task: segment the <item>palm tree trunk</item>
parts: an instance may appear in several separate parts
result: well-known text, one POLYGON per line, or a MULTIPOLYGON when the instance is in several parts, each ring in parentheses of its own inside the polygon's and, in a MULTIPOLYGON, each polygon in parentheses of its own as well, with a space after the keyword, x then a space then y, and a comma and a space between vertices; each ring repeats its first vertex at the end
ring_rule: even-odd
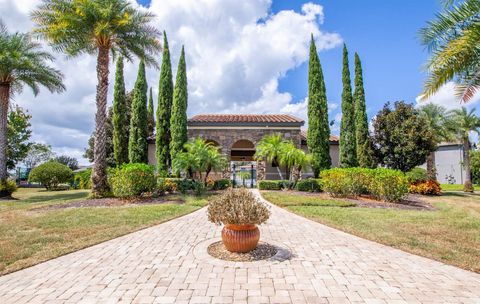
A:
POLYGON ((466 192, 473 192, 474 190, 471 179, 470 155, 469 150, 470 152, 470 147, 469 138, 467 137, 463 140, 464 160, 465 175, 464 190, 466 192))
POLYGON ((428 179, 431 180, 437 180, 436 175, 435 155, 435 153, 433 150, 427 157, 427 171, 428 179))
MULTIPOLYGON (((7 160, 6 152, 7 146, 7 121, 8 109, 10 94, 10 86, 7 84, 0 84, 0 183, 6 182, 7 178, 7 164, 6 166, 7 160)), ((6 196, 6 193, 0 193, 0 197, 6 196)))
POLYGON ((94 163, 92 175, 92 195, 96 197, 104 197, 108 192, 107 174, 106 153, 106 132, 105 127, 107 115, 106 110, 108 87, 109 63, 109 49, 105 47, 101 47, 98 51, 97 66, 97 76, 98 82, 96 96, 96 102, 97 110, 95 120, 96 125, 95 130, 94 153, 94 163))

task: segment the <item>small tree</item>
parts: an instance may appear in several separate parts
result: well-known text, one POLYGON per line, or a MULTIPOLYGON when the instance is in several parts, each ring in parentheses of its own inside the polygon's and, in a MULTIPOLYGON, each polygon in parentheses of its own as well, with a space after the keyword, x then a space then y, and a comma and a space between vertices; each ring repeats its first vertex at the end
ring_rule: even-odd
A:
POLYGON ((147 132, 148 136, 152 136, 154 134, 155 128, 155 118, 153 100, 153 94, 152 89, 150 86, 149 97, 147 113, 147 132))
POLYGON ((31 144, 29 141, 32 131, 30 122, 31 116, 18 105, 12 106, 11 106, 9 111, 7 121, 7 143, 8 141, 7 150, 7 169, 12 170, 14 169, 16 165, 26 157, 29 151, 31 144))
POLYGON ((130 122, 129 151, 129 159, 130 163, 148 163, 148 144, 147 139, 148 135, 147 126, 147 92, 148 88, 145 73, 145 66, 143 61, 141 61, 139 67, 138 74, 134 89, 131 118, 130 122))
POLYGON ((480 134, 480 118, 475 114, 476 110, 475 108, 468 110, 464 107, 460 109, 454 110, 452 112, 452 119, 456 133, 457 138, 461 141, 463 145, 463 149, 464 157, 463 165, 465 169, 465 173, 464 192, 474 192, 471 175, 470 152, 471 146, 469 136, 471 132, 476 132, 474 133, 480 134))
POLYGON ((210 173, 223 170, 227 164, 227 160, 225 156, 220 153, 217 147, 213 146, 212 144, 201 139, 199 138, 187 143, 184 147, 185 151, 178 154, 172 161, 172 169, 175 174, 186 173, 189 178, 195 179, 206 182, 210 173), (202 173, 206 173, 203 177, 202 173))
POLYGON ((280 164, 286 167, 288 172, 288 177, 289 181, 293 181, 292 188, 294 188, 300 176, 301 171, 310 163, 310 157, 307 156, 304 151, 295 147, 293 143, 288 141, 284 141, 282 145, 281 153, 279 158, 280 160, 280 164))
POLYGON ((453 139, 451 116, 447 113, 446 109, 441 106, 431 103, 430 103, 423 106, 418 109, 419 113, 424 119, 429 130, 432 133, 435 146, 435 149, 431 151, 427 157, 427 168, 428 176, 430 180, 437 180, 436 174, 435 155, 435 151, 440 143, 444 141, 448 141, 453 139))
POLYGON ((342 81, 343 85, 342 98, 342 116, 340 129, 339 156, 340 167, 354 167, 358 165, 357 159, 356 144, 355 117, 355 106, 352 95, 350 72, 349 67, 348 52, 345 44, 344 43, 343 54, 343 64, 342 81))
POLYGON ((30 147, 28 152, 26 156, 23 161, 24 165, 29 169, 32 169, 36 167, 36 166, 53 158, 54 154, 52 151, 51 147, 52 146, 39 143, 33 143, 30 147))
POLYGON ((355 111, 355 126, 356 138, 357 160, 360 167, 371 167, 371 161, 369 158, 370 151, 369 150, 370 145, 367 141, 369 140, 368 121, 366 110, 365 94, 363 84, 363 73, 360 59, 357 53, 355 53, 355 89, 354 93, 355 111))
POLYGON ((387 167, 407 172, 415 167, 425 163, 427 156, 435 147, 433 135, 428 128, 426 122, 418 113, 411 104, 407 104, 403 101, 399 101, 394 104, 393 110, 390 106, 390 103, 385 104, 383 109, 378 113, 373 122, 374 131, 373 138, 376 149, 379 162, 387 167))
POLYGON ((310 48, 310 54, 308 76, 308 123, 307 139, 308 149, 312 156, 312 168, 315 177, 318 177, 321 170, 327 169, 331 167, 330 146, 329 138, 330 136, 330 130, 328 118, 328 106, 323 73, 320 61, 317 52, 314 40, 312 34, 310 48))
POLYGON ((174 92, 173 103, 170 124, 171 137, 170 146, 170 154, 172 159, 183 150, 183 145, 188 141, 187 126, 187 113, 188 97, 187 78, 184 48, 182 46, 182 51, 178 65, 177 74, 174 92))
POLYGON ((273 134, 271 135, 267 135, 262 138, 257 145, 256 152, 254 156, 255 160, 265 160, 275 166, 276 166, 280 179, 284 179, 281 171, 279 167, 280 163, 280 155, 281 157, 284 142, 283 138, 281 134, 273 134))
POLYGON ((54 190, 58 189, 58 185, 64 183, 71 181, 73 174, 72 170, 66 166, 55 161, 49 161, 31 170, 29 176, 29 182, 36 182, 42 184, 48 190, 54 190))
POLYGON ((170 55, 167 37, 165 31, 163 34, 164 38, 163 53, 159 84, 159 90, 158 103, 156 115, 156 148, 157 170, 160 175, 166 175, 168 172, 169 161, 170 155, 169 151, 171 134, 170 133, 170 126, 171 110, 173 98, 173 79, 171 67, 170 55))
MULTIPOLYGON (((128 142, 129 136, 128 132, 130 123, 129 118, 129 107, 125 89, 123 70, 124 66, 122 56, 117 61, 115 80, 114 89, 113 110, 110 120, 110 122, 107 121, 105 125, 105 129, 109 128, 109 124, 113 124, 113 140, 112 138, 115 163, 121 165, 128 162, 128 142)), ((108 150, 108 146, 107 149, 107 164, 109 159, 108 150)), ((109 142, 108 135, 106 141, 109 142)), ((93 157, 93 148, 92 150, 92 159, 93 157)), ((94 140, 92 142, 93 145, 94 140)))
POLYGON ((65 155, 59 155, 61 156, 56 156, 53 160, 68 167, 72 170, 76 170, 79 168, 79 164, 77 159, 76 158, 65 155))

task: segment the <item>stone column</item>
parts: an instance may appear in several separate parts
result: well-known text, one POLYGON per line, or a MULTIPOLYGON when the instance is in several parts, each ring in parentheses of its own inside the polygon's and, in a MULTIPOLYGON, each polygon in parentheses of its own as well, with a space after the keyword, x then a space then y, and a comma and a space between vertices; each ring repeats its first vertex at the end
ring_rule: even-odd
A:
POLYGON ((258 160, 257 163, 257 181, 264 180, 265 180, 266 170, 266 165, 264 160, 258 160))

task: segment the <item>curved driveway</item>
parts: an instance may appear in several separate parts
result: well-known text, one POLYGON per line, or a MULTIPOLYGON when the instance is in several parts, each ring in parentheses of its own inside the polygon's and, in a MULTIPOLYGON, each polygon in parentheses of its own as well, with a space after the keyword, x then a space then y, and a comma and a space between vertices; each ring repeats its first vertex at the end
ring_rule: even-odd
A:
POLYGON ((291 258, 249 263, 237 263, 220 261, 206 255, 206 247, 220 236, 221 228, 208 223, 204 209, 177 219, 103 243, 11 274, 0 277, 0 303, 200 303, 480 303, 480 275, 411 254, 353 236, 308 220, 272 205, 272 216, 267 225, 261 226, 262 240, 278 245, 292 254, 291 258))

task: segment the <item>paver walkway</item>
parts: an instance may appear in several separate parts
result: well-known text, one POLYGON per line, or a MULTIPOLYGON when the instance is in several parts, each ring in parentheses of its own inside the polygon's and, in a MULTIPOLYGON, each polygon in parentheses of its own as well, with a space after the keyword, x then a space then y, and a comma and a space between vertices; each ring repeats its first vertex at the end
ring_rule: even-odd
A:
POLYGON ((206 246, 219 239, 221 228, 207 222, 205 209, 177 219, 88 248, 0 278, 0 303, 115 303, 119 302, 150 303, 443 303, 480 303, 480 275, 407 253, 353 236, 308 220, 272 206, 272 215, 267 225, 261 226, 262 240, 270 242, 290 251, 292 255, 289 260, 237 263, 220 261, 208 256, 206 246))

